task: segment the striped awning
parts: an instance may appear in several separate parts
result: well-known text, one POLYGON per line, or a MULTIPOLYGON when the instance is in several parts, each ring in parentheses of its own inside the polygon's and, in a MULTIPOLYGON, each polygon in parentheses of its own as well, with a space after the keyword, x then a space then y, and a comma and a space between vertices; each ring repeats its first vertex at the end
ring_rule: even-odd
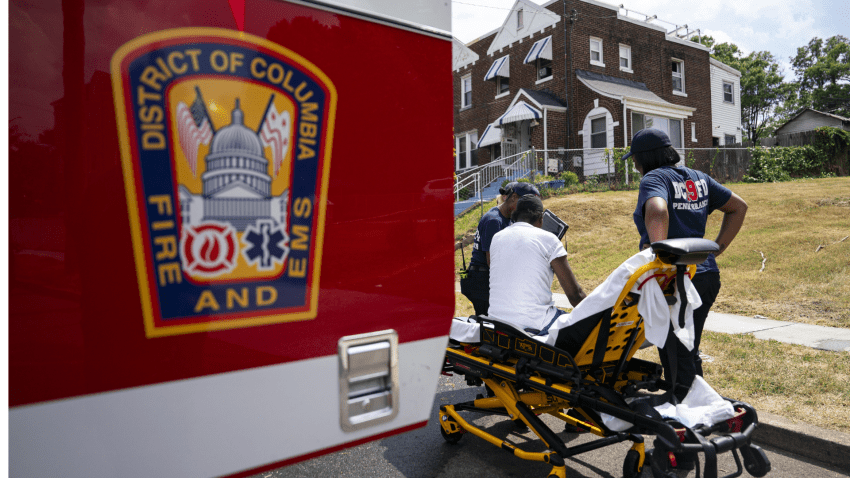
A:
POLYGON ((487 146, 501 142, 501 130, 496 123, 492 123, 487 126, 481 138, 478 142, 477 147, 479 148, 487 146))
POLYGON ((484 78, 485 81, 492 80, 499 76, 506 78, 509 78, 509 55, 508 55, 496 60, 490 68, 484 78))
POLYGON ((535 120, 542 118, 542 114, 541 111, 529 105, 523 101, 519 101, 504 114, 495 121, 494 124, 503 125, 508 123, 534 119, 535 120))
POLYGON ((548 36, 534 43, 531 48, 524 61, 524 64, 528 64, 533 62, 540 58, 552 61, 552 47, 551 36, 548 36))

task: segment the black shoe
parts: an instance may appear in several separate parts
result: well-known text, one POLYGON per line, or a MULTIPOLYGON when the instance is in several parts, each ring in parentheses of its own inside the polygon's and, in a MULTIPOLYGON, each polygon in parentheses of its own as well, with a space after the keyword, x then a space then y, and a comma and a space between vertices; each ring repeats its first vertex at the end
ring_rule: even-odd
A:
MULTIPOLYGON (((589 432, 588 430, 579 426, 571 424, 566 421, 564 431, 567 433, 580 434, 589 432)), ((568 409, 567 416, 583 422, 586 421, 584 417, 573 409, 568 409)))

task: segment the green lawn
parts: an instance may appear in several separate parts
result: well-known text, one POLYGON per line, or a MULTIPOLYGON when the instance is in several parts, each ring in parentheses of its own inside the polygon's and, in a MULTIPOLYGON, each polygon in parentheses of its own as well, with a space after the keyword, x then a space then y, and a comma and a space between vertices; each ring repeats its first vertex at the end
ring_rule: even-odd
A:
MULTIPOLYGON (((788 320, 821 325, 850 328, 850 239, 836 242, 850 235, 850 178, 827 178, 768 184, 732 184, 728 186, 748 202, 749 208, 743 228, 730 247, 717 261, 721 270, 722 289, 713 310, 749 316, 760 315, 779 320, 788 320), (762 265, 762 252, 766 259, 764 271, 758 272, 762 265), (826 246, 816 252, 820 245, 826 246)), ((638 236, 632 218, 638 191, 606 192, 572 194, 545 200, 544 204, 571 225, 566 237, 570 263, 582 287, 588 292, 598 285, 621 263, 638 250, 638 236)), ((456 239, 474 230, 479 216, 477 210, 456 221, 456 239)), ((710 217, 706 238, 715 239, 723 214, 716 213, 710 217)), ((456 251, 456 268, 461 269, 461 253, 456 251)), ((467 246, 464 253, 468 263, 472 246, 467 246)))

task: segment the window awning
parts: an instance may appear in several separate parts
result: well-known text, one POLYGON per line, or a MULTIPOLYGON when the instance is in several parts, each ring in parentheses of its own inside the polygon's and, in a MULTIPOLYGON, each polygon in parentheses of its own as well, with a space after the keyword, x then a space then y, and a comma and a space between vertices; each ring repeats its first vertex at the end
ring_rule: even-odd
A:
POLYGON ((506 78, 509 78, 509 55, 508 55, 496 60, 490 68, 484 78, 485 81, 492 80, 499 76, 506 78))
POLYGON ((552 61, 552 47, 551 36, 548 36, 534 43, 531 48, 524 61, 524 64, 528 64, 533 62, 540 58, 552 61))
POLYGON ((508 123, 534 119, 535 120, 542 118, 542 114, 541 111, 529 105, 523 101, 518 101, 513 107, 509 108, 507 112, 497 119, 494 123, 499 125, 503 125, 508 123))
POLYGON ((630 109, 634 111, 677 119, 682 119, 692 116, 696 108, 670 103, 655 94, 643 83, 580 70, 576 70, 576 77, 586 86, 593 91, 602 95, 620 100, 630 109))
POLYGON ((492 123, 487 126, 481 138, 478 142, 477 147, 479 148, 487 146, 501 142, 501 130, 496 123, 492 123))

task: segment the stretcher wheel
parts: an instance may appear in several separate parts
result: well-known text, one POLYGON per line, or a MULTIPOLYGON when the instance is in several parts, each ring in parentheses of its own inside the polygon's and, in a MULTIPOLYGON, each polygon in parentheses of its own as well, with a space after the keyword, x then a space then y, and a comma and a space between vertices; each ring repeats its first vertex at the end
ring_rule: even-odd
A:
POLYGON ((765 476, 771 469, 771 465, 766 455, 762 449, 755 445, 750 445, 739 448, 744 461, 744 466, 747 472, 752 476, 758 478, 765 476))
POLYGON ((640 459, 640 455, 638 451, 634 450, 629 450, 626 455, 623 465, 623 478, 637 478, 641 476, 641 471, 642 471, 639 467, 640 459))
POLYGON ((441 425, 440 427, 440 431, 443 438, 447 443, 452 444, 456 444, 463 437, 463 433, 459 432, 452 433, 450 434, 445 431, 441 425))

